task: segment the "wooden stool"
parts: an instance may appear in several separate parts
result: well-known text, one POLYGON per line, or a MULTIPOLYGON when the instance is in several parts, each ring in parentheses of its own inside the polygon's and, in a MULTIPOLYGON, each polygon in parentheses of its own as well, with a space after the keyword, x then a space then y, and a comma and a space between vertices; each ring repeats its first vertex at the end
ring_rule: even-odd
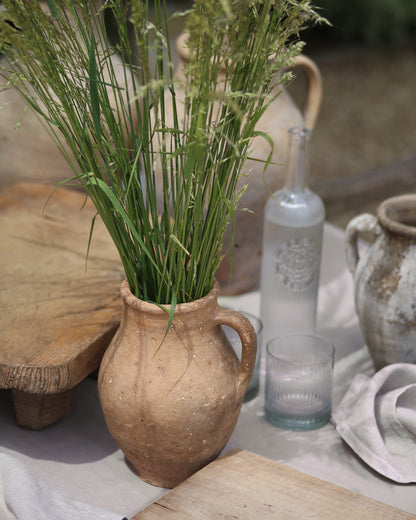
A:
POLYGON ((0 388, 12 389, 17 423, 26 428, 39 429, 51 424, 69 411, 74 406, 77 384, 97 368, 105 351, 119 324, 121 312, 121 301, 119 297, 119 287, 124 275, 118 254, 102 222, 96 219, 88 261, 86 257, 91 221, 96 213, 94 206, 82 193, 64 188, 57 189, 45 208, 45 203, 53 190, 52 186, 39 183, 21 183, 4 189, 0 194, 0 275, 1 279, 0 302, 0 388))

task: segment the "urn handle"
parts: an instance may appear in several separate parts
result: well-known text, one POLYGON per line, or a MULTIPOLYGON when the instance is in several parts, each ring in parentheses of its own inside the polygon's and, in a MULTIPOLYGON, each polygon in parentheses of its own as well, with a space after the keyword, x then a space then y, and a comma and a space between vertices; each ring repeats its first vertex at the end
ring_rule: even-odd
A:
POLYGON ((237 383, 237 387, 238 397, 243 398, 250 382, 256 361, 257 343, 257 339, 255 331, 249 319, 240 313, 234 310, 218 307, 217 313, 215 317, 215 322, 219 325, 226 325, 234 329, 239 335, 242 345, 242 352, 237 383))
POLYGON ((300 68, 304 73, 307 80, 307 91, 303 115, 305 127, 311 130, 313 130, 320 111, 322 99, 322 79, 320 71, 318 67, 314 61, 308 57, 300 53, 294 60, 293 68, 300 68))
POLYGON ((379 226, 377 218, 373 215, 368 213, 364 213, 352 219, 347 226, 346 231, 345 244, 346 262, 351 273, 354 274, 358 263, 360 259, 358 248, 358 240, 360 236, 365 233, 369 235, 372 242, 381 234, 381 227, 379 226))
MULTIPOLYGON (((316 63, 311 59, 303 54, 301 54, 295 57, 294 62, 288 69, 298 68, 304 72, 307 83, 307 89, 303 115, 305 125, 308 129, 313 130, 320 111, 322 96, 322 79, 320 71, 316 63)), ((187 33, 183 33, 176 39, 176 48, 182 61, 188 61, 189 57, 189 50, 187 46, 187 41, 189 37, 187 33)))

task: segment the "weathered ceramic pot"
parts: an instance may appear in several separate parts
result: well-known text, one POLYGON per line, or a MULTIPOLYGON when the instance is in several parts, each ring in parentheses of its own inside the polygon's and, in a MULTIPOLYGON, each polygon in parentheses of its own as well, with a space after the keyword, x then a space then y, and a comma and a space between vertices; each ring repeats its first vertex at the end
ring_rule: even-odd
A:
POLYGON ((235 311, 222 308, 216 303, 219 290, 217 281, 208 295, 194 302, 177 305, 173 321, 166 336, 168 313, 156 305, 139 300, 130 292, 127 282, 123 282, 121 289, 123 304, 121 324, 103 359, 99 372, 98 385, 101 404, 109 431, 139 477, 154 485, 172 488, 217 457, 225 445, 235 426, 256 359, 256 335, 249 320, 235 311), (223 323, 237 330, 242 342, 241 364, 221 328, 223 323))
POLYGON ((361 329, 377 370, 386 365, 397 362, 416 363, 416 195, 404 195, 388 199, 379 206, 376 217, 370 214, 362 214, 352 220, 348 225, 346 231, 346 251, 348 267, 354 276, 355 290, 355 304, 361 329), (364 234, 370 235, 371 244, 365 253, 359 258, 358 238, 364 234))

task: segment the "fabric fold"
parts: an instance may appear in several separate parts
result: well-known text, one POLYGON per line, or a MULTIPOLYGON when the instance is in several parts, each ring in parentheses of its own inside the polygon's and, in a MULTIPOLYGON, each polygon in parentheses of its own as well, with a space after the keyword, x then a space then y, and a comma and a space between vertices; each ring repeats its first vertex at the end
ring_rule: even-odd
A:
POLYGON ((121 520, 120 515, 106 511, 96 507, 72 500, 64 494, 59 492, 37 477, 27 469, 25 465, 16 458, 0 452, 0 519, 6 520, 121 520))
POLYGON ((341 402, 332 415, 332 419, 339 434, 356 453, 363 460, 376 471, 388 478, 400 483, 409 483, 416 482, 416 365, 401 363, 396 363, 379 370, 372 378, 360 373, 355 377, 341 402))

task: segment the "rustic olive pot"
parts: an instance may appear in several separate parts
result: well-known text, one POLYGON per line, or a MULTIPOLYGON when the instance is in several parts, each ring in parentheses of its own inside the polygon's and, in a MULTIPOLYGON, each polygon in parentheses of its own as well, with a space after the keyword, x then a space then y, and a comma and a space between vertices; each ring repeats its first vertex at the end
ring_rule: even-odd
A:
MULTIPOLYGON (((294 69, 305 76, 305 103, 302 111, 290 96, 288 90, 282 87, 277 76, 271 97, 276 96, 256 125, 256 129, 268 135, 274 142, 273 151, 267 140, 259 136, 253 138, 250 153, 237 186, 238 190, 243 189, 235 217, 234 226, 227 226, 223 242, 225 246, 223 259, 216 274, 223 295, 234 295, 256 290, 259 286, 262 249, 263 209, 271 193, 281 188, 286 174, 285 162, 287 149, 288 129, 295 126, 305 126, 312 130, 319 115, 322 96, 322 81, 319 69, 315 62, 306 56, 298 55, 290 69, 294 69), (232 233, 234 237, 232 251, 232 265, 230 266, 228 247, 232 233), (272 150, 271 164, 264 173, 264 164, 268 159, 272 150), (244 191, 244 185, 248 185, 248 189, 244 191)), ((186 81, 184 75, 184 68, 189 59, 189 49, 187 43, 188 34, 184 33, 178 37, 176 44, 179 60, 174 74, 179 84, 186 81)), ((185 92, 178 87, 175 92, 176 108, 179 121, 182 123, 185 103, 185 92)), ((173 111, 170 105, 170 95, 165 98, 166 125, 173 127, 173 111)), ((157 179, 161 183, 163 178, 161 163, 156 161, 157 179)), ((219 89, 222 83, 220 72, 218 80, 219 89)), ((158 202, 163 208, 163 201, 161 197, 158 202)))
POLYGON ((356 310, 359 318, 360 326, 376 368, 378 369, 395 362, 416 363, 416 195, 404 195, 388 199, 379 206, 376 217, 370 214, 362 214, 352 220, 348 225, 346 231, 346 251, 348 267, 354 276, 356 310), (359 258, 358 238, 365 234, 370 240, 371 244, 365 253, 359 258))
POLYGON ((121 289, 123 308, 120 326, 104 357, 100 368, 98 382, 100 400, 109 431, 139 477, 148 483, 171 489, 218 456, 225 445, 235 426, 247 387, 250 381, 256 358, 256 335, 249 320, 235 311, 221 308, 217 302, 219 287, 216 281, 208 295, 191 303, 177 305, 173 321, 166 336, 168 313, 156 305, 139 300, 130 292, 127 282, 123 282, 121 289), (225 324, 237 330, 242 342, 242 358, 240 362, 225 336, 220 324, 225 324))

